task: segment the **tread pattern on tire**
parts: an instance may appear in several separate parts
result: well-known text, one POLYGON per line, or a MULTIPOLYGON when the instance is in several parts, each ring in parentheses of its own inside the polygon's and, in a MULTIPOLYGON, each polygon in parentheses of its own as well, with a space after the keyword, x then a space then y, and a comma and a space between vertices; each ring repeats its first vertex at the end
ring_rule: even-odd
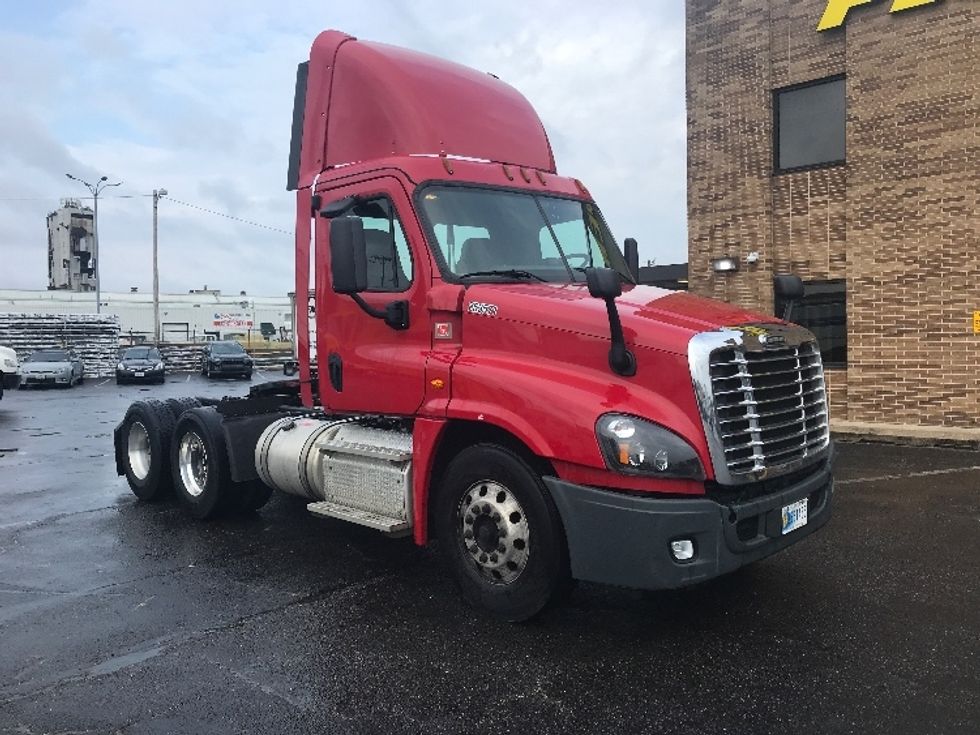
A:
POLYGON ((164 401, 173 416, 175 421, 180 417, 183 412, 192 408, 196 408, 202 405, 198 399, 193 397, 180 397, 176 398, 169 398, 164 401))
POLYGON ((135 495, 143 501, 156 501, 172 493, 172 478, 169 457, 171 443, 175 426, 175 420, 169 408, 161 400, 149 399, 132 403, 124 419, 124 423, 127 428, 135 420, 141 420, 150 436, 151 452, 151 467, 145 484, 141 486, 131 478, 128 466, 128 459, 125 459, 129 484, 135 495))

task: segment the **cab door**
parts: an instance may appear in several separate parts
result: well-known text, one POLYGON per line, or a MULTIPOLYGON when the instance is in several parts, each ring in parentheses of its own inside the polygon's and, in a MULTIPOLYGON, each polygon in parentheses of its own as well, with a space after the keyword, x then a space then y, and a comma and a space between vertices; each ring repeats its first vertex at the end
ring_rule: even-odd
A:
POLYGON ((400 330, 367 313, 352 296, 334 293, 330 278, 329 219, 316 218, 316 328, 317 360, 321 403, 332 411, 411 415, 418 409, 424 396, 425 359, 431 344, 425 298, 430 275, 427 251, 407 193, 397 178, 386 176, 320 192, 323 204, 356 195, 359 203, 346 213, 362 218, 367 248, 367 290, 359 295, 371 309, 383 311, 393 301, 406 301, 409 327, 400 330))

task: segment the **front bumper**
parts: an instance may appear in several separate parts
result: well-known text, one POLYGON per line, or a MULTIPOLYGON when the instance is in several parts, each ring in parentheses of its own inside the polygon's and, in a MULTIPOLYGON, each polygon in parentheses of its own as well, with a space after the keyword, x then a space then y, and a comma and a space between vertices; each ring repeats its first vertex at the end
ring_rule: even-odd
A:
POLYGON ((135 381, 147 381, 158 380, 165 377, 165 370, 143 369, 133 369, 119 370, 117 367, 116 374, 116 380, 135 381))
POLYGON ((2 382, 4 390, 12 390, 17 388, 21 382, 21 373, 2 373, 2 382))
POLYGON ((71 374, 37 374, 27 373, 22 375, 22 385, 26 386, 63 385, 71 384, 72 378, 71 374))
POLYGON ((218 365, 211 363, 209 366, 209 371, 212 376, 237 376, 250 375, 253 370, 252 364, 234 363, 229 364, 225 363, 218 365))
POLYGON ((707 497, 685 498, 660 498, 627 494, 573 484, 551 477, 544 478, 562 518, 568 544, 572 574, 577 579, 641 589, 677 588, 711 579, 786 548, 822 527, 830 519, 833 490, 831 462, 827 459, 802 478, 772 493, 741 502, 720 502, 707 497), (807 525, 782 536, 781 508, 804 498, 809 498, 807 525), (693 559, 680 563, 671 556, 670 541, 693 538, 696 553, 693 559))

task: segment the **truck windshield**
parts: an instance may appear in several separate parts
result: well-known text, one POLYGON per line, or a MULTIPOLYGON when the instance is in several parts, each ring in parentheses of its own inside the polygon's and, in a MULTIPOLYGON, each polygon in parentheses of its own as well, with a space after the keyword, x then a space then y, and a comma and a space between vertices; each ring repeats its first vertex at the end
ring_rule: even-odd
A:
POLYGON ((429 236, 438 248, 445 273, 451 280, 524 280, 563 283, 585 281, 584 268, 605 267, 615 269, 625 281, 632 281, 624 259, 594 203, 530 193, 454 186, 429 186, 421 194, 421 207, 429 228, 429 236))

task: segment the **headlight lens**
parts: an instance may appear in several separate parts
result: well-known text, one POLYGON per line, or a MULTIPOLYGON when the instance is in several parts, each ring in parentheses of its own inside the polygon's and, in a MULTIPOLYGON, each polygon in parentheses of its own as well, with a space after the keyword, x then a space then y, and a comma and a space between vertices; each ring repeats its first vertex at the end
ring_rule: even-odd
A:
POLYGON ((125 370, 126 366, 123 362, 119 362, 117 366, 117 370, 121 371, 125 370))
POLYGON ((13 370, 17 368, 16 362, 6 357, 3 361, 5 368, 13 370))
POLYGON ((631 416, 619 414, 606 414, 597 421, 596 432, 605 461, 610 468, 624 473, 699 480, 706 478, 703 467, 693 447, 672 431, 651 422, 631 416))
POLYGON ((161 361, 156 364, 154 368, 155 370, 159 371, 164 369, 164 365, 161 361))

